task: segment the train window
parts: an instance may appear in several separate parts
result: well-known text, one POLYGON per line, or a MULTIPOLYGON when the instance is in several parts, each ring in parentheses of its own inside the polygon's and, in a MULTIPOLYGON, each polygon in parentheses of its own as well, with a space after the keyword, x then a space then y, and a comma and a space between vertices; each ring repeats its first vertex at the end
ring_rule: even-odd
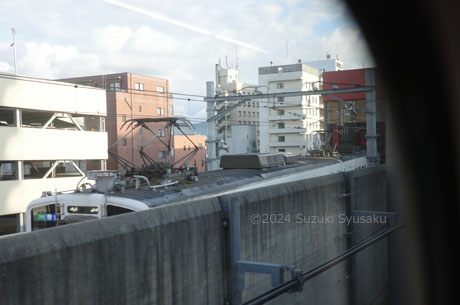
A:
POLYGON ((107 216, 113 216, 127 213, 134 212, 133 210, 125 208, 112 205, 107 205, 107 216))
POLYGON ((98 214, 99 210, 99 208, 98 207, 90 206, 68 206, 67 208, 67 212, 70 214, 98 214))
POLYGON ((48 205, 40 206, 32 209, 31 218, 32 226, 32 230, 38 230, 53 227, 55 227, 60 218, 60 204, 50 204, 48 205))

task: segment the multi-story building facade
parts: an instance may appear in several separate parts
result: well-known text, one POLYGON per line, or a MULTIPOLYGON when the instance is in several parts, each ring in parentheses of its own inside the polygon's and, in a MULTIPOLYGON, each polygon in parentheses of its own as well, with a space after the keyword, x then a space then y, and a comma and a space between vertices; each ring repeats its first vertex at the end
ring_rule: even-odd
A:
MULTIPOLYGON (((257 129, 257 125, 259 121, 259 109, 258 104, 255 100, 244 102, 217 121, 217 138, 226 140, 232 137, 232 126, 254 126, 254 130, 257 129)), ((257 92, 258 88, 258 85, 244 83, 239 81, 238 71, 233 69, 228 68, 224 69, 218 64, 216 67, 216 95, 221 96, 251 95, 257 92)), ((216 110, 217 114, 224 111, 239 102, 237 101, 229 101, 225 102, 221 102, 216 105, 216 110)))
MULTIPOLYGON (((263 153, 276 152, 281 152, 301 154, 313 149, 321 143, 320 136, 322 132, 323 110, 323 106, 319 95, 310 95, 306 96, 286 97, 279 97, 275 99, 268 99, 264 101, 259 101, 259 113, 260 113, 258 137, 259 150, 263 153)), ((259 68, 259 89, 265 93, 274 93, 304 91, 310 91, 315 88, 319 88, 319 74, 317 69, 301 63, 296 64, 264 67, 259 68)))
POLYGON ((105 169, 105 161, 107 157, 107 135, 105 131, 106 99, 105 90, 59 82, 1 73, 0 80, 0 234, 17 232, 23 224, 27 203, 41 196, 43 192, 51 192, 73 190, 79 182, 84 182, 85 171, 91 169, 105 169))
MULTIPOLYGON (((171 135, 170 128, 166 128, 166 122, 158 123, 149 123, 148 126, 159 138, 145 145, 154 136, 150 131, 143 128, 139 128, 132 132, 128 125, 124 125, 127 120, 134 118, 164 118, 173 116, 173 101, 169 93, 169 80, 126 72, 106 75, 100 75, 63 79, 63 81, 106 89, 107 95, 107 114, 106 129, 108 133, 108 143, 109 151, 139 166, 143 164, 139 151, 143 146, 143 151, 155 160, 159 160, 165 157, 166 146, 161 142, 170 143, 169 139, 171 135)), ((110 155, 107 164, 108 169, 123 169, 110 155)), ((175 156, 169 156, 172 162, 175 156)))

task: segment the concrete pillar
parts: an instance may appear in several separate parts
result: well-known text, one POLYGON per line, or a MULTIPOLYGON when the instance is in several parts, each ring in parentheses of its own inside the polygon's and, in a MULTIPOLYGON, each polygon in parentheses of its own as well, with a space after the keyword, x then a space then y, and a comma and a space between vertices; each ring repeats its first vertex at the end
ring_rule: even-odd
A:
POLYGON ((21 127, 22 123, 22 111, 18 109, 15 109, 14 118, 14 123, 15 127, 21 127))
POLYGON ((17 213, 16 216, 17 232, 25 232, 25 213, 17 213))
MULTIPOLYGON (((207 141, 206 139, 208 155, 207 160, 206 165, 207 163, 207 171, 218 170, 217 166, 216 143, 216 134, 215 121, 207 121, 207 141)), ((212 98, 214 97, 214 82, 210 81, 206 82, 207 92, 207 120, 215 116, 216 112, 215 102, 212 98)))

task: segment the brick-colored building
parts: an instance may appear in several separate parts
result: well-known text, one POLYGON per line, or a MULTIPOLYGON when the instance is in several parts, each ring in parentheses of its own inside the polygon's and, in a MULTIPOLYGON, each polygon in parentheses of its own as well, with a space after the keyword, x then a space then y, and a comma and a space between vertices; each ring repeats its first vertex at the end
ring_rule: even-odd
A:
MULTIPOLYGON (((108 133, 108 143, 109 151, 113 152, 123 158, 139 166, 144 163, 140 157, 139 150, 153 135, 147 130, 139 128, 130 134, 130 127, 124 126, 122 129, 123 123, 132 118, 152 118, 173 116, 173 100, 169 94, 169 80, 126 72, 114 74, 89 76, 63 79, 61 81, 107 89, 107 109, 106 130, 108 133), (128 133, 128 136, 112 147, 111 146, 128 133)), ((152 142, 145 146, 144 151, 155 160, 158 160, 168 148, 160 142, 158 138, 152 141, 152 142)), ((169 143, 169 138, 170 132, 169 128, 165 128, 167 122, 161 123, 149 123, 149 127, 155 132, 164 143, 169 143)), ((107 169, 117 169, 122 170, 122 167, 110 156, 107 163, 107 169)), ((173 139, 171 139, 171 146, 173 146, 173 139)))
POLYGON ((178 162, 177 166, 182 165, 187 158, 186 155, 193 151, 195 149, 194 145, 189 141, 191 140, 198 147, 198 151, 190 161, 188 162, 189 166, 194 166, 198 168, 198 172, 206 172, 206 151, 205 146, 206 136, 202 135, 192 134, 187 134, 187 137, 182 134, 176 133, 174 136, 174 158, 176 162, 178 162), (179 160, 184 159, 181 161, 179 160))
MULTIPOLYGON (((325 124, 325 130, 331 145, 337 145, 338 149, 351 148, 366 150, 366 114, 362 109, 366 108, 366 92, 356 92, 350 93, 332 94, 336 97, 347 102, 349 106, 339 102, 328 96, 323 97, 324 104, 325 124)), ((353 69, 355 70, 332 71, 323 73, 323 89, 346 88, 350 88, 358 86, 365 86, 366 82, 366 69, 353 69)), ((385 160, 386 107, 384 93, 377 72, 376 75, 376 112, 377 134, 377 143, 381 161, 385 160)))

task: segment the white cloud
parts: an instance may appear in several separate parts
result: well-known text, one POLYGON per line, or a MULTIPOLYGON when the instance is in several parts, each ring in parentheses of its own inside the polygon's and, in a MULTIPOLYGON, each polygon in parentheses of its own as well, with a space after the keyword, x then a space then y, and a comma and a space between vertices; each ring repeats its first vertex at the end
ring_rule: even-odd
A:
POLYGON ((27 42, 25 45, 25 51, 23 56, 19 59, 18 66, 18 72, 19 74, 52 79, 68 76, 70 74, 76 75, 79 73, 90 74, 96 72, 95 69, 98 65, 98 62, 95 56, 90 54, 81 54, 78 49, 72 46, 52 45, 47 43, 27 42))
POLYGON ((369 52, 366 42, 358 29, 351 29, 340 27, 339 26, 330 36, 321 38, 321 44, 323 50, 339 56, 344 63, 344 69, 354 69, 358 68, 374 66, 374 61, 371 54, 369 52))
POLYGON ((14 73, 12 72, 14 72, 14 68, 7 63, 2 61, 0 61, 0 72, 14 73))
MULTIPOLYGON (((205 81, 214 79, 214 68, 220 57, 224 65, 226 56, 230 66, 235 67, 236 48, 239 57, 240 80, 249 83, 257 83, 257 67, 269 65, 271 60, 276 64, 284 64, 286 57, 286 42, 289 42, 289 57, 291 63, 301 59, 305 61, 325 58, 326 52, 338 55, 344 62, 346 68, 361 67, 363 60, 367 66, 371 65, 364 41, 353 22, 341 22, 340 26, 324 37, 318 36, 313 29, 320 23, 338 19, 345 14, 345 5, 337 0, 249 0, 203 0, 192 2, 185 0, 174 0, 158 3, 139 0, 120 0, 199 27, 211 32, 269 50, 269 55, 236 45, 230 41, 223 41, 211 36, 204 35, 99 1, 81 0, 47 0, 39 1, 25 0, 16 6, 0 3, 0 7, 5 17, 0 20, 0 69, 12 69, 11 25, 17 26, 18 46, 19 73, 38 77, 58 78, 127 71, 170 79, 171 91, 205 95, 205 81)), ((205 103, 177 101, 176 111, 205 117, 205 103)))
POLYGON ((116 52, 122 49, 128 41, 132 35, 132 30, 127 26, 118 26, 113 25, 100 29, 95 29, 92 34, 92 41, 100 46, 107 52, 116 52))
POLYGON ((147 26, 142 26, 135 31, 130 42, 130 49, 136 52, 142 53, 157 54, 170 54, 175 51, 179 49, 181 45, 177 40, 170 36, 162 33, 158 31, 147 26))

